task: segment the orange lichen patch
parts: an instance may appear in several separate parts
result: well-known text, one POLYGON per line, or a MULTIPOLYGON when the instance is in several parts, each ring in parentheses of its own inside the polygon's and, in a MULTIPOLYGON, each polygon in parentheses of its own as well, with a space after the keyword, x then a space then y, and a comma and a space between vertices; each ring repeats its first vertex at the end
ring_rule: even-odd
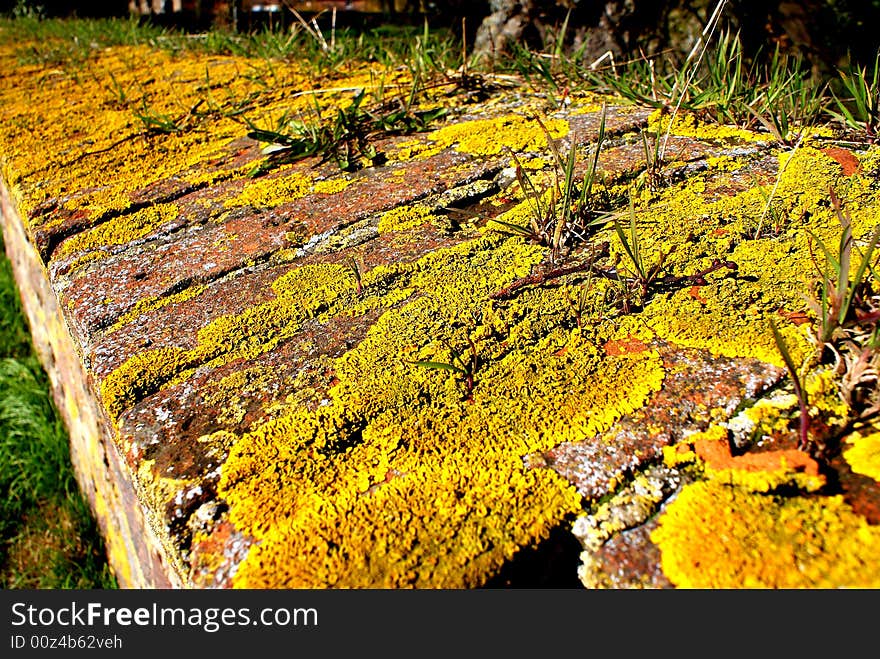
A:
POLYGON ((618 356, 626 354, 635 354, 643 352, 648 349, 647 344, 631 335, 624 339, 614 340, 607 341, 603 346, 606 354, 610 356, 618 356))
POLYGON ((780 309, 778 311, 779 315, 795 325, 801 325, 812 322, 807 314, 803 311, 787 311, 780 309))
POLYGON ((704 305, 708 303, 706 299, 704 299, 700 293, 700 286, 693 286, 689 288, 689 294, 695 299, 704 305))
POLYGON ((719 424, 712 424, 707 430, 691 434, 686 441, 664 448, 664 463, 671 468, 696 462, 701 468, 705 478, 736 485, 753 492, 768 492, 782 486, 795 487, 810 492, 816 491, 825 485, 825 477, 819 473, 819 464, 805 453, 797 450, 775 450, 752 452, 736 456, 732 455, 728 429, 719 424))
POLYGON ((705 462, 707 467, 714 470, 731 469, 753 472, 786 469, 790 469, 814 476, 819 476, 819 464, 804 452, 794 449, 767 451, 736 456, 732 455, 729 443, 725 441, 701 439, 694 442, 693 447, 695 454, 705 462))
POLYGON ((792 499, 753 493, 714 480, 686 485, 661 516, 651 538, 660 548, 662 569, 673 584, 681 588, 878 588, 880 581, 880 527, 870 526, 845 503, 842 496, 792 499))
POLYGON ((861 171, 861 164, 857 156, 847 149, 836 147, 829 147, 820 150, 841 165, 844 176, 848 177, 861 171))

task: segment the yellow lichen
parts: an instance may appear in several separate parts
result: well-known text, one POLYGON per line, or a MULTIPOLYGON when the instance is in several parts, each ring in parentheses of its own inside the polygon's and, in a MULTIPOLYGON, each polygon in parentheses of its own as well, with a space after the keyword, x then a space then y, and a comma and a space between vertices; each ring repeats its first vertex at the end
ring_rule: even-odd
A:
POLYGON ((410 206, 402 206, 383 213, 379 220, 378 227, 379 233, 385 233, 397 231, 407 231, 430 222, 437 217, 430 208, 419 204, 415 204, 410 206))
MULTIPOLYGON (((807 228, 831 246, 840 231, 826 192, 833 186, 845 197, 857 240, 875 225, 877 198, 871 184, 877 153, 861 156, 861 171, 845 174, 839 161, 806 141, 798 151, 780 150, 777 172, 763 172, 750 188, 732 196, 721 194, 736 163, 726 157, 709 161, 710 172, 646 196, 636 204, 640 246, 649 263, 663 253, 669 274, 690 275, 720 259, 736 262, 738 272, 716 271, 703 284, 653 291, 630 316, 606 307, 613 281, 595 281, 585 295, 587 321, 577 328, 571 302, 581 286, 566 278, 517 291, 513 299, 493 300, 491 294, 532 272, 546 256, 544 248, 501 233, 497 223, 451 247, 363 271, 360 292, 352 270, 337 262, 302 264, 293 256, 273 255, 288 270, 273 283, 274 297, 213 320, 178 344, 134 354, 100 382, 102 399, 113 421, 146 396, 214 368, 229 367, 200 393, 229 428, 259 418, 239 436, 225 433, 222 448, 229 451, 218 490, 237 529, 257 541, 235 575, 236 587, 455 587, 479 585, 523 547, 534 546, 583 507, 577 491, 549 469, 527 469, 523 457, 568 442, 603 436, 617 419, 641 408, 667 375, 655 340, 783 365, 767 321, 801 309, 812 262, 807 228), (279 376, 254 360, 301 336, 304 325, 370 317, 371 326, 337 356, 321 358, 322 390, 306 375, 279 376), (424 362, 460 363, 475 356, 472 384, 461 372, 425 367, 424 362), (254 410, 250 401, 285 388, 265 409, 254 410)), ((297 63, 244 63, 238 58, 170 55, 139 46, 95 52, 92 77, 12 71, 0 81, 2 171, 31 229, 49 228, 73 215, 90 229, 63 242, 56 255, 93 259, 88 251, 140 239, 176 218, 174 204, 128 212, 153 185, 209 186, 224 180, 241 193, 232 199, 199 197, 206 206, 272 208, 310 194, 338 194, 357 179, 337 175, 316 181, 313 169, 285 166, 258 180, 240 180, 254 163, 240 165, 243 124, 219 111, 203 121, 191 107, 216 107, 221 86, 232 104, 262 93, 251 120, 269 128, 315 104, 315 97, 267 92, 240 70, 273 77, 278 87, 320 92, 322 117, 330 118, 350 101, 350 90, 375 83, 373 66, 354 63, 332 81, 312 78, 297 63), (188 123, 182 130, 150 134, 131 108, 188 123), (110 98, 111 77, 134 97, 129 108, 110 98), (46 202, 57 202, 63 213, 36 211, 46 202)), ((878 545, 875 532, 836 498, 784 499, 754 493, 786 485, 815 490, 814 475, 780 453, 759 470, 741 456, 710 460, 708 442, 726 442, 720 423, 664 452, 669 465, 703 462, 693 473, 709 480, 686 487, 661 518, 657 534, 667 575, 678 585, 863 585, 878 545)), ((448 148, 474 157, 526 152, 525 168, 548 169, 547 133, 528 112, 500 115, 490 101, 483 117, 440 128, 389 150, 389 159, 425 158, 448 148)), ((812 413, 832 426, 848 414, 828 374, 807 378, 812 413)), ((739 129, 703 125, 683 113, 671 133, 719 142, 768 139, 739 129)), ((437 218, 426 206, 415 203, 384 214, 379 231, 407 231, 437 218)), ((141 315, 204 293, 197 286, 165 297, 144 299, 109 329, 113 332, 141 315)), ((784 432, 797 402, 790 399, 774 407, 754 407, 759 431, 784 432)), ((781 321, 781 331, 797 363, 806 363, 815 347, 808 339, 810 326, 781 321)), ((158 509, 179 491, 180 482, 156 477, 152 463, 143 463, 138 478, 153 485, 150 502, 158 509)), ((872 474, 873 434, 846 452, 854 467, 872 474)), ((523 190, 501 220, 527 226, 534 212, 523 190)), ((623 272, 633 272, 613 227, 595 228, 595 241, 608 240, 623 272)), ((658 504, 660 493, 617 500, 645 513, 658 504)), ((542 119, 553 139, 568 134, 567 120, 542 119)), ((467 172, 453 166, 436 174, 452 187, 467 172)), ((655 115, 649 127, 659 133, 668 119, 655 115)), ((288 241, 299 245, 310 237, 289 232, 288 241)), ((604 516, 609 534, 622 526, 604 516)), ((599 110, 593 98, 578 112, 599 110)))
MULTIPOLYGON (((735 141, 740 142, 764 142, 772 140, 772 136, 768 134, 763 134, 739 128, 735 126, 700 122, 694 114, 679 111, 671 130, 670 134, 697 138, 703 140, 735 141)), ((669 128, 670 118, 669 114, 662 110, 657 110, 648 118, 648 130, 656 134, 665 134, 669 128)))
POLYGON ((843 451, 843 456, 851 468, 853 472, 867 476, 880 482, 880 431, 876 429, 866 434, 859 434, 851 436, 847 441, 850 446, 843 451))
POLYGON ((525 471, 521 455, 600 433, 623 414, 634 411, 661 383, 664 369, 655 350, 611 357, 559 324, 569 312, 564 296, 525 295, 523 300, 494 310, 486 306, 486 294, 525 273, 541 250, 490 233, 474 241, 431 253, 409 267, 397 267, 393 285, 411 287, 421 293, 402 307, 387 310, 357 346, 336 360, 333 369, 338 382, 330 392, 330 404, 309 413, 298 408, 245 434, 233 448, 220 485, 234 524, 260 540, 236 575, 236 586, 257 587, 272 583, 288 586, 474 586, 511 556, 518 546, 536 542, 579 504, 579 497, 565 482, 550 473, 525 471), (483 359, 469 398, 455 375, 412 365, 417 359, 452 359, 438 332, 462 350, 464 333, 469 333, 483 359), (473 328, 457 331, 448 323, 482 307, 484 319, 473 328), (544 307, 544 329, 534 324, 538 318, 523 310, 544 307), (263 482, 267 478, 286 481, 285 493, 263 482), (509 330, 500 338, 492 328, 503 326, 509 330), (438 538, 460 538, 457 543, 438 543, 438 538))
POLYGON ((316 194, 335 194, 341 192, 351 185, 352 180, 346 177, 337 177, 316 181, 312 187, 312 192, 316 194))
POLYGON ((250 396, 265 391, 275 370, 260 365, 234 372, 222 378, 201 396, 208 405, 218 408, 217 421, 222 424, 229 426, 239 425, 243 420, 247 411, 247 401, 250 396))
POLYGON ((202 285, 196 285, 187 288, 182 291, 158 298, 150 298, 141 300, 128 311, 120 316, 108 330, 108 332, 113 332, 128 324, 136 318, 144 314, 173 304, 177 304, 188 301, 200 295, 207 288, 202 285))
MULTIPOLYGON (((794 154, 780 154, 781 177, 775 191, 776 213, 786 221, 780 228, 783 236, 754 239, 752 235, 760 225, 767 198, 754 188, 713 201, 703 193, 704 180, 699 177, 663 191, 651 204, 636 208, 640 245, 645 262, 652 263, 660 252, 672 252, 664 263, 667 269, 677 274, 694 273, 716 258, 737 264, 735 280, 726 269, 711 277, 697 292, 688 287, 653 297, 641 317, 662 337, 679 345, 705 349, 731 357, 754 357, 783 367, 782 359, 768 326, 771 319, 779 320, 779 309, 798 310, 804 308, 805 274, 813 269, 808 235, 798 223, 809 216, 811 230, 831 246, 840 230, 828 204, 828 188, 840 184, 841 166, 817 149, 801 148, 794 154), (685 240, 690 235, 700 240, 685 240)), ((876 209, 876 201, 854 182, 848 184, 849 197, 853 200, 853 233, 861 237, 871 226, 867 208, 876 209)), ((776 322, 793 356, 799 363, 814 350, 807 337, 811 328, 776 322)), ((627 258, 613 230, 598 236, 610 240, 613 249, 628 266, 627 258)), ((774 223, 765 217, 765 230, 774 223)), ((769 196, 772 185, 764 192, 769 196)))
POLYGON ((869 525, 838 496, 814 498, 784 498, 752 493, 711 480, 687 485, 659 518, 659 524, 650 537, 660 548, 662 569, 673 584, 681 588, 877 588, 880 584, 880 574, 876 569, 876 558, 880 549, 880 528, 869 525))
POLYGON ((167 380, 169 371, 176 372, 189 363, 187 351, 177 348, 164 348, 135 354, 103 380, 101 384, 101 393, 104 404, 109 414, 115 419, 127 407, 131 405, 144 393, 155 391, 167 380))
POLYGON ((674 445, 665 446, 662 448, 663 462, 666 466, 673 467, 678 467, 684 465, 691 464, 698 458, 689 445, 685 443, 679 443, 674 445))
MULTIPOLYGON (((92 51, 87 64, 89 76, 59 68, 49 75, 39 75, 40 70, 13 67, 14 72, 0 88, 0 100, 5 110, 0 122, 0 149, 4 153, 3 176, 16 191, 22 216, 30 225, 52 226, 59 218, 32 212, 44 201, 66 199, 64 207, 96 218, 125 211, 132 206, 132 194, 152 184, 177 179, 201 185, 242 177, 252 166, 226 167, 223 160, 233 155, 230 144, 246 132, 233 110, 241 104, 251 104, 256 95, 262 98, 247 118, 258 125, 274 125, 279 115, 309 110, 314 101, 304 94, 288 99, 267 93, 264 80, 271 78, 278 89, 286 85, 306 91, 325 84, 300 65, 255 63, 244 58, 188 53, 178 55, 145 46, 120 46, 92 51), (148 129, 163 123, 172 127, 165 133, 148 129), (194 111, 211 107, 211 113, 194 111)), ((350 85, 369 84, 375 74, 372 65, 356 62, 342 67, 334 75, 347 76, 350 85)), ((322 110, 330 115, 351 100, 342 87, 338 92, 322 94, 322 110)), ((9 58, 25 43, 0 42, 0 55, 9 58)), ((341 180, 318 186, 338 192, 341 180)), ((392 79, 404 81, 406 74, 391 73, 392 79)))
MULTIPOLYGON (((457 123, 442 127, 429 135, 429 139, 439 148, 443 148, 454 145, 458 151, 476 155, 498 155, 506 147, 518 153, 541 151, 548 149, 547 137, 537 120, 517 115, 509 114, 497 118, 475 120, 457 123)), ((568 122, 560 119, 544 119, 543 122, 551 136, 556 140, 568 134, 568 122)))
POLYGON ((312 192, 312 178, 308 175, 297 172, 283 177, 264 178, 253 182, 248 182, 238 196, 224 202, 225 207, 250 206, 257 208, 270 208, 302 197, 312 192))
POLYGON ((730 156, 724 155, 711 157, 706 160, 707 165, 710 169, 725 172, 735 171, 745 166, 743 163, 730 156))

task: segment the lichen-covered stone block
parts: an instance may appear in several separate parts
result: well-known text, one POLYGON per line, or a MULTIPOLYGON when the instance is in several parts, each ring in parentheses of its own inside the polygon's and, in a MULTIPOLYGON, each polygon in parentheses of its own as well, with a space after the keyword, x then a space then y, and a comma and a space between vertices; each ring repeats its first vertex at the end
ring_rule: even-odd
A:
MULTIPOLYGON (((580 550, 565 544, 571 583, 597 587, 876 585, 877 470, 870 467, 875 430, 859 433, 837 463, 836 492, 806 458, 794 460, 793 405, 766 396, 788 377, 767 320, 773 318, 798 359, 813 351, 803 313, 804 276, 811 266, 809 232, 831 242, 837 228, 827 198, 831 186, 847 195, 858 240, 875 224, 877 150, 829 151, 818 132, 793 151, 761 133, 709 125, 684 112, 671 126, 669 114, 583 94, 556 104, 486 76, 486 97, 476 103, 454 77, 419 96, 419 107, 451 110, 422 133, 370 136, 376 155, 341 169, 331 157, 286 161, 266 154, 239 116, 264 127, 319 100, 329 117, 380 75, 406 84, 406 74, 352 61, 321 80, 296 64, 263 62, 129 46, 101 49, 82 62, 51 67, 16 63, 18 44, 0 34, 0 127, 4 231, 33 329, 70 430, 76 469, 108 539, 111 563, 123 587, 471 588, 485 585, 538 583, 560 535, 579 538, 580 550), (592 204, 616 214, 570 233, 559 251, 529 236, 532 223, 561 208, 560 167, 555 152, 576 151, 575 182, 600 150, 592 204), (628 227, 631 198, 641 254, 651 263, 661 259, 662 276, 640 294, 630 285, 638 276, 611 218, 628 227), (654 140, 669 136, 662 171, 646 164, 642 133, 654 140), (741 547, 755 538, 773 565, 742 557, 741 547), (773 186, 775 219, 767 219, 767 190, 773 186)), ((811 384, 817 412, 830 426, 845 414, 825 379, 811 384)))

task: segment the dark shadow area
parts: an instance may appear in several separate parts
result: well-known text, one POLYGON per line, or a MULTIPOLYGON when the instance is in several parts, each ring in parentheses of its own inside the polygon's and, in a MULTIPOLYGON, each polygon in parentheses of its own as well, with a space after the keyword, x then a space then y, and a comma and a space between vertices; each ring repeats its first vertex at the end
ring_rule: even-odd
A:
MULTIPOLYGON (((597 43, 585 52, 593 55, 608 48, 622 59, 668 51, 683 56, 717 4, 717 0, 611 0, 601 3, 570 3, 559 0, 498 0, 490 7, 489 1, 441 0, 432 3, 397 0, 280 0, 256 2, 252 0, 182 0, 179 4, 166 0, 160 9, 143 17, 151 22, 188 31, 202 31, 214 26, 247 32, 288 28, 299 20, 291 9, 297 10, 306 21, 316 20, 323 30, 330 30, 334 9, 337 29, 369 29, 384 25, 407 26, 428 24, 432 27, 453 30, 460 38, 464 32, 468 46, 474 44, 481 24, 487 17, 494 30, 505 30, 515 42, 535 48, 555 47, 560 36, 569 48, 577 49, 586 38, 597 43)), ((778 46, 782 52, 801 55, 816 69, 830 70, 847 62, 870 66, 876 58, 880 44, 875 27, 880 21, 880 0, 806 0, 795 2, 783 0, 728 0, 724 12, 726 27, 739 32, 747 58, 767 59, 778 46)), ((0 13, 31 10, 48 17, 108 18, 129 16, 129 1, 0 0, 0 13)))
MULTIPOLYGON (((450 29, 458 38, 466 34, 466 43, 473 43, 479 25, 490 12, 488 0, 472 2, 450 0, 446 2, 431 3, 426 7, 419 7, 419 3, 413 3, 412 7, 399 11, 379 10, 365 11, 356 3, 332 2, 292 3, 302 18, 309 22, 314 19, 323 32, 328 33, 333 29, 368 30, 374 30, 389 26, 400 27, 420 27, 427 23, 431 28, 450 29), (332 8, 337 8, 334 16, 332 8)), ((252 3, 241 3, 231 9, 230 23, 240 32, 254 32, 266 29, 288 29, 300 19, 282 3, 278 4, 264 3, 254 10, 248 6, 252 3)))
POLYGON ((560 526, 553 530, 548 538, 537 546, 522 549, 501 569, 497 575, 484 584, 482 588, 493 589, 526 588, 583 589, 583 585, 578 578, 577 571, 580 561, 581 545, 567 528, 560 526))
POLYGON ((20 2, 16 0, 0 0, 0 13, 8 14, 17 8, 21 10, 30 9, 47 17, 66 17, 99 18, 124 17, 129 15, 127 0, 102 1, 98 0, 81 0, 74 2, 65 2, 61 0, 33 0, 25 2, 20 2))

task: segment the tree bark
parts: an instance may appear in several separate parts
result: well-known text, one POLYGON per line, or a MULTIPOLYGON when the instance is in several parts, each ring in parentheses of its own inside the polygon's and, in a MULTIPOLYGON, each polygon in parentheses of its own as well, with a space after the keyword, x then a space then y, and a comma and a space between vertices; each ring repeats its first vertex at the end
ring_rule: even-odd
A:
POLYGON ((580 48, 585 59, 597 58, 609 50, 616 56, 632 51, 636 44, 648 37, 656 41, 671 7, 680 5, 682 0, 508 0, 491 0, 490 13, 483 21, 478 30, 474 46, 474 53, 482 58, 493 60, 509 53, 515 43, 538 48, 546 46, 549 38, 555 39, 568 16, 566 42, 580 48))

